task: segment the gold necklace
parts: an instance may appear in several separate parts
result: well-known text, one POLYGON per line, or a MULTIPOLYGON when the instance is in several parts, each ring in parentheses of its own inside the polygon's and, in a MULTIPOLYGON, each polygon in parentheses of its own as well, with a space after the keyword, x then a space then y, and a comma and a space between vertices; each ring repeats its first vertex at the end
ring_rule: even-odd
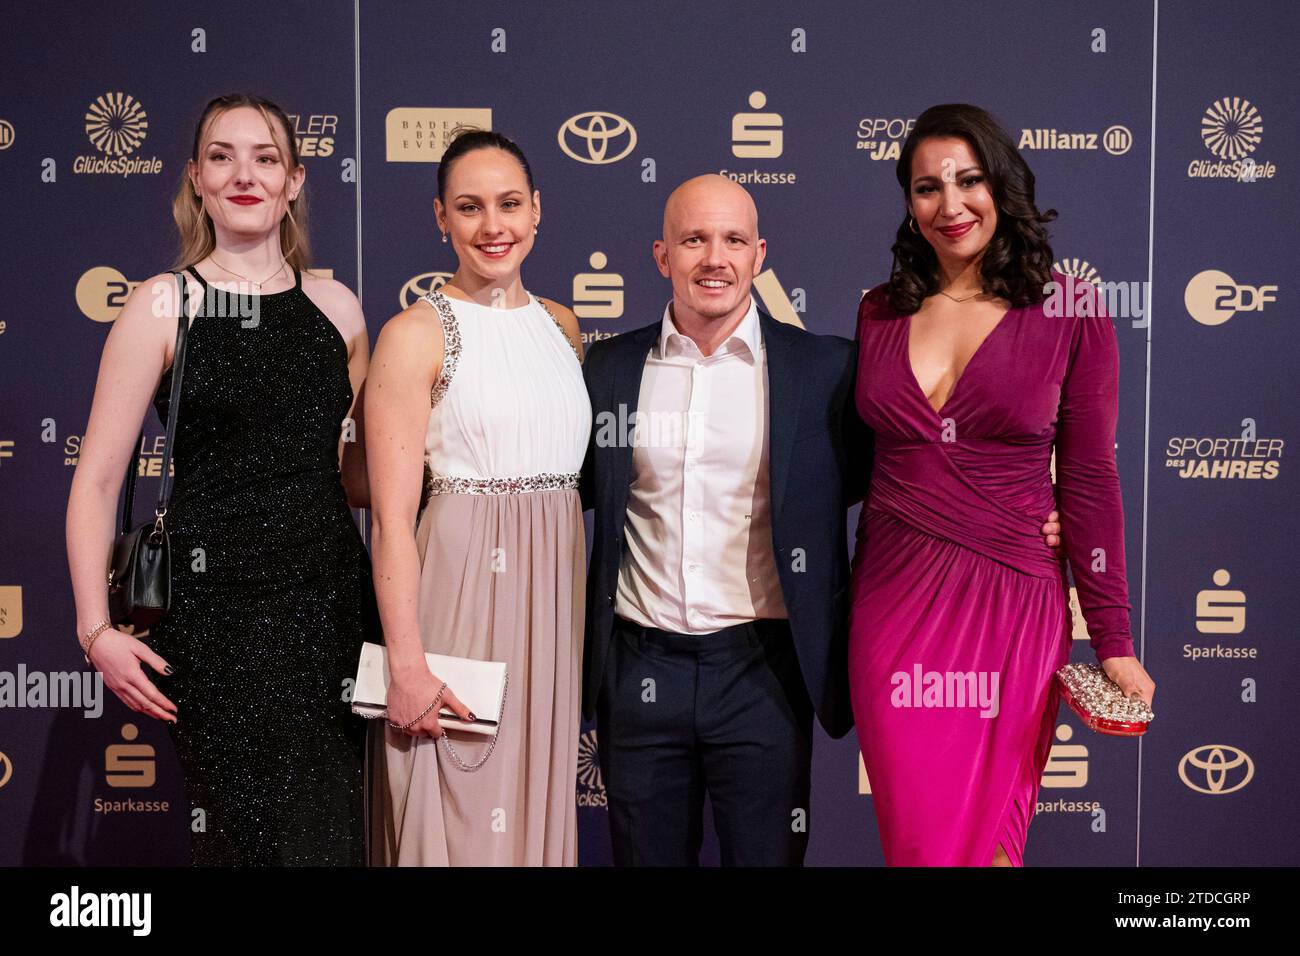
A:
POLYGON ((209 258, 220 268, 227 272, 252 284, 253 291, 259 293, 263 283, 276 276, 282 271, 287 261, 283 257, 277 270, 259 282, 255 281, 232 270, 224 266, 209 253, 209 258))
POLYGON ((968 296, 959 299, 940 289, 940 294, 944 295, 954 302, 962 303, 983 294, 983 290, 978 291, 968 296))

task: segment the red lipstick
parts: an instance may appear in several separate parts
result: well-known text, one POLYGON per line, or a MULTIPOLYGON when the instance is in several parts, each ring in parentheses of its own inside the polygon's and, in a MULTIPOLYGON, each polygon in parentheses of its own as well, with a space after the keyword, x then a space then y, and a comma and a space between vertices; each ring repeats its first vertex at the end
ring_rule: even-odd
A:
POLYGON ((936 231, 950 239, 956 239, 965 235, 977 222, 972 220, 958 224, 941 227, 937 227, 936 231))

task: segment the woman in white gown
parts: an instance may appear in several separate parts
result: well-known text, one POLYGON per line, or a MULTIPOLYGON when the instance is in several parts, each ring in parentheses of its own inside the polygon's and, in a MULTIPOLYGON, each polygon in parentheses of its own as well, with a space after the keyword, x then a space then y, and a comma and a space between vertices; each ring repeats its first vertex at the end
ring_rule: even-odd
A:
POLYGON ((379 335, 367 387, 367 446, 372 494, 374 578, 391 670, 387 720, 375 720, 370 739, 371 863, 377 865, 576 865, 575 791, 582 650, 585 550, 578 480, 592 422, 581 370, 581 337, 572 311, 525 292, 519 272, 536 236, 541 206, 526 160, 515 144, 496 133, 470 130, 449 145, 438 170, 437 225, 458 256, 458 269, 446 285, 391 319, 379 335), (507 662, 507 693, 498 739, 440 730, 432 704, 442 688, 442 703, 465 718, 469 711, 427 666, 424 652, 507 662))

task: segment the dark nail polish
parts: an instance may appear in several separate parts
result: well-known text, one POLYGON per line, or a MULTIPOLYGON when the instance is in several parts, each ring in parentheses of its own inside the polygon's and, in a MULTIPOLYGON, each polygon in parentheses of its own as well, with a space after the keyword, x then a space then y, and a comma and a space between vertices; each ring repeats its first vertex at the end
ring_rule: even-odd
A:
POLYGON ((174 669, 171 664, 167 664, 164 668, 164 672, 168 675, 172 675, 174 673, 174 669))

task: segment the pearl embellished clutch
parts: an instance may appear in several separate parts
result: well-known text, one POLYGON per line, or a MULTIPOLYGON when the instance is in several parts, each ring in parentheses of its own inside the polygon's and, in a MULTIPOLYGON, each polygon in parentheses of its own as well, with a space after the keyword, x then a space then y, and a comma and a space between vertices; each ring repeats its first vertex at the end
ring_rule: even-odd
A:
POLYGON ((1140 736, 1146 732, 1154 714, 1148 705, 1138 697, 1126 698, 1117 684, 1108 677, 1099 664, 1074 663, 1065 665, 1056 672, 1056 678, 1060 684, 1063 698, 1070 707, 1088 727, 1099 733, 1116 736, 1140 736))

